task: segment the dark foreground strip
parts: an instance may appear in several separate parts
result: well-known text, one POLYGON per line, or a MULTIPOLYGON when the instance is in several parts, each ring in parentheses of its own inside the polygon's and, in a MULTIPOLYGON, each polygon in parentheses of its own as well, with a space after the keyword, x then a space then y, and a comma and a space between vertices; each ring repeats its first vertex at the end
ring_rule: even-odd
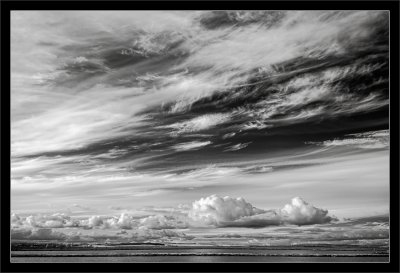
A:
POLYGON ((363 254, 357 255, 335 254, 259 254, 237 253, 219 253, 215 254, 195 253, 132 253, 130 254, 76 254, 29 254, 11 254, 11 257, 118 257, 141 256, 251 256, 274 257, 389 257, 389 254, 363 254))

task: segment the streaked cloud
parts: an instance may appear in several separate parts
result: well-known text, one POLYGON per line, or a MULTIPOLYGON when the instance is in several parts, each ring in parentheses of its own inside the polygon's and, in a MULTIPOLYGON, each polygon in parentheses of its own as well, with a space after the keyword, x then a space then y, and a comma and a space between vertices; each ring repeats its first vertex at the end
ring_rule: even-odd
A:
POLYGON ((223 114, 217 113, 219 114, 209 114, 201 116, 195 118, 190 120, 177 123, 170 125, 164 127, 174 129, 174 134, 178 134, 191 132, 195 132, 210 129, 216 126, 229 120, 229 114, 223 114))
POLYGON ((195 150, 200 148, 211 144, 211 141, 205 141, 201 142, 197 141, 194 141, 190 142, 180 143, 173 146, 174 149, 178 151, 195 150))
POLYGON ((224 150, 225 151, 229 152, 230 151, 234 151, 242 149, 247 147, 251 142, 247 143, 240 143, 229 147, 224 150))
POLYGON ((321 143, 316 143, 327 147, 338 146, 350 146, 365 149, 384 149, 389 147, 389 130, 382 130, 380 131, 374 131, 362 133, 354 134, 349 134, 345 136, 345 138, 340 139, 328 140, 321 143))

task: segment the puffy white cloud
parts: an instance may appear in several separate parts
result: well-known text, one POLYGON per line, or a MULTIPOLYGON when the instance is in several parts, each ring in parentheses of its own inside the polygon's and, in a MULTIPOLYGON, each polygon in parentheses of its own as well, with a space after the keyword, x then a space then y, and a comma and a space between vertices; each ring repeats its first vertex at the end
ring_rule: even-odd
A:
POLYGON ((119 218, 117 222, 117 226, 124 229, 128 229, 132 228, 132 225, 134 222, 133 218, 125 213, 122 213, 119 218))
POLYGON ((132 229, 132 228, 137 226, 138 224, 136 220, 130 215, 129 216, 127 213, 123 213, 119 216, 99 216, 95 215, 90 217, 86 220, 81 221, 82 226, 87 226, 92 228, 109 229, 132 229))
POLYGON ((103 224, 103 220, 102 217, 98 216, 91 216, 88 220, 88 225, 92 227, 94 227, 99 226, 103 224))
POLYGON ((327 215, 329 211, 317 208, 309 204, 299 197, 296 197, 291 200, 291 204, 286 204, 283 209, 280 210, 280 214, 284 221, 293 224, 301 225, 310 224, 320 224, 330 222, 333 218, 327 215))
POLYGON ((207 225, 211 225, 219 227, 229 226, 246 227, 260 227, 264 226, 289 224, 304 225, 327 223, 335 219, 327 215, 328 211, 313 206, 304 201, 299 196, 292 199, 290 204, 286 204, 283 209, 275 210, 263 210, 255 207, 251 204, 247 202, 242 198, 234 198, 227 196, 223 198, 216 195, 213 195, 194 202, 189 215, 195 222, 207 225))
POLYGON ((37 215, 32 215, 28 216, 24 219, 20 218, 20 224, 31 227, 48 228, 57 228, 78 226, 80 221, 73 219, 71 219, 71 217, 65 214, 59 213, 54 213, 56 214, 46 215, 41 214, 37 215))
POLYGON ((261 212, 263 211, 254 207, 249 203, 245 201, 242 197, 237 198, 233 198, 228 196, 220 197, 216 195, 213 195, 196 201, 192 205, 192 209, 190 212, 190 217, 196 221, 202 222, 208 225, 215 225, 217 226, 227 222, 233 221, 245 216, 250 216, 261 212))

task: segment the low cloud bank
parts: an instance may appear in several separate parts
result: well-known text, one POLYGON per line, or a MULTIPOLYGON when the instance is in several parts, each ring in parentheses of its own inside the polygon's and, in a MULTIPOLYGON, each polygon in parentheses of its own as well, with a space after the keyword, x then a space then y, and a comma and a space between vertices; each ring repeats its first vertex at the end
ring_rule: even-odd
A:
POLYGON ((50 215, 32 215, 24 217, 13 214, 11 216, 11 226, 13 230, 12 237, 16 239, 21 238, 29 239, 32 238, 46 238, 63 239, 63 236, 54 232, 55 229, 70 228, 85 230, 119 230, 139 233, 138 236, 146 230, 148 234, 161 234, 167 230, 185 229, 193 227, 260 227, 286 225, 302 225, 325 224, 337 219, 328 215, 328 211, 314 206, 308 203, 299 197, 292 198, 291 203, 285 205, 283 208, 266 210, 254 207, 253 205, 241 197, 235 198, 227 196, 223 197, 212 195, 193 202, 191 207, 179 208, 179 212, 159 213, 142 217, 133 216, 127 213, 123 213, 118 216, 103 216, 97 215, 86 217, 74 218, 62 213, 58 213, 50 215))
POLYGON ((143 226, 129 232, 123 230, 118 232, 114 231, 111 233, 100 230, 87 234, 82 234, 82 232, 60 231, 48 228, 35 228, 31 229, 27 228, 11 228, 11 240, 34 240, 57 241, 76 241, 99 242, 115 241, 120 242, 141 242, 158 240, 160 241, 172 239, 177 240, 190 240, 194 237, 188 235, 183 232, 166 229, 160 230, 147 228, 143 226))
POLYGON ((67 237, 68 236, 63 233, 55 231, 52 229, 48 228, 48 229, 44 228, 34 229, 18 229, 12 228, 11 231, 11 239, 22 240, 59 240, 64 241, 67 237))

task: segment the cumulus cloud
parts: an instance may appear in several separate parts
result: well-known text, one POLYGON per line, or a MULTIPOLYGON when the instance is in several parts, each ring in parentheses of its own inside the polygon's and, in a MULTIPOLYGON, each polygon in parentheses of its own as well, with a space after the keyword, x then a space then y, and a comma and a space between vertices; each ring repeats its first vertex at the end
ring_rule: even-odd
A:
POLYGON ((92 227, 94 227, 99 226, 103 224, 103 220, 102 217, 98 216, 93 216, 88 219, 88 225, 92 227))
POLYGON ((233 221, 245 216, 250 216, 262 212, 262 210, 256 208, 242 198, 233 198, 228 196, 220 197, 216 195, 214 195, 195 201, 192 205, 192 209, 189 215, 193 219, 200 222, 204 223, 208 225, 215 225, 217 226, 227 222, 233 221))
POLYGON ((125 213, 123 213, 119 216, 111 216, 113 217, 107 216, 92 216, 86 221, 84 221, 85 225, 87 223, 88 227, 98 227, 102 229, 131 229, 135 227, 137 227, 137 220, 132 217, 132 216, 125 213))
POLYGON ((193 202, 189 216, 195 221, 207 225, 211 225, 219 227, 229 226, 254 227, 289 224, 302 225, 319 224, 331 222, 336 219, 327 215, 328 211, 313 206, 304 201, 299 196, 292 199, 290 204, 285 205, 282 209, 276 210, 265 210, 257 208, 240 197, 234 198, 228 196, 224 197, 220 197, 216 195, 213 195, 193 202))
POLYGON ((317 208, 306 202, 299 197, 296 197, 291 200, 291 204, 286 204, 283 209, 280 210, 281 217, 287 222, 292 224, 303 225, 312 223, 315 224, 320 224, 329 222, 334 218, 327 216, 328 212, 329 211, 317 208))
POLYGON ((74 217, 66 216, 65 214, 39 215, 33 215, 22 217, 12 213, 12 227, 30 230, 45 228, 56 229, 71 228, 99 230, 135 230, 139 228, 156 229, 183 229, 188 227, 188 222, 186 218, 182 216, 158 214, 146 216, 134 216, 127 213, 122 213, 118 216, 104 216, 98 215, 74 217))
POLYGON ((63 213, 54 213, 56 214, 46 215, 41 214, 37 215, 31 215, 22 220, 21 224, 27 226, 37 228, 54 228, 69 227, 78 226, 80 225, 78 220, 74 219, 73 219, 69 216, 63 213))

